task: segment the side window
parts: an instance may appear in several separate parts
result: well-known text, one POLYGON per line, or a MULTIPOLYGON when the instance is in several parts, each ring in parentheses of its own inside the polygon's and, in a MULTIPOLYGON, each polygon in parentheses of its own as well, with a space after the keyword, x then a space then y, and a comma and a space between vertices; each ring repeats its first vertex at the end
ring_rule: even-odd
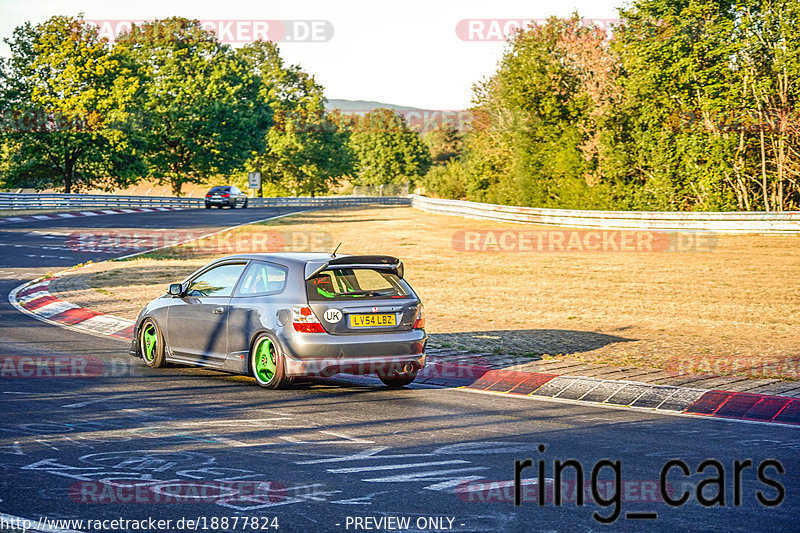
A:
POLYGON ((236 293, 237 296, 250 296, 264 294, 273 294, 282 291, 286 285, 287 269, 279 265, 253 261, 246 270, 243 276, 236 293))
POLYGON ((187 295, 196 297, 215 296, 220 297, 231 296, 235 285, 245 267, 245 264, 226 264, 211 269, 207 271, 191 281, 187 290, 187 295))

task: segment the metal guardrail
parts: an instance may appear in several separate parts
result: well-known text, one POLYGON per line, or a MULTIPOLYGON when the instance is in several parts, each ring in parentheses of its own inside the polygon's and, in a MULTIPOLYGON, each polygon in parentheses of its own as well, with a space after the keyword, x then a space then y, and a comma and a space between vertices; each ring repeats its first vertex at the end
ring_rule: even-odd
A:
MULTIPOLYGON (((419 209, 437 213, 500 221, 604 229, 631 229, 673 231, 710 231, 724 233, 800 233, 800 212, 767 213, 763 212, 664 212, 572 210, 520 207, 454 200, 436 199, 415 194, 410 197, 399 196, 383 197, 357 197, 353 196, 249 198, 248 202, 253 207, 342 207, 365 205, 410 205, 419 209)), ((199 208, 204 206, 204 198, 62 194, 0 193, 0 209, 13 210, 164 207, 187 208, 199 208)))
POLYGON ((336 196, 334 197, 283 197, 261 198, 249 198, 249 205, 256 207, 279 207, 283 206, 292 207, 342 207, 362 205, 411 205, 411 200, 408 196, 370 197, 336 196))
MULTIPOLYGON (((60 209, 119 208, 163 207, 184 208, 198 208, 204 206, 204 198, 161 197, 71 194, 0 193, 0 209, 13 210, 60 209)), ((409 197, 360 197, 338 196, 336 197, 295 197, 249 198, 248 205, 254 207, 342 207, 369 204, 394 205, 410 205, 409 197)))
POLYGON ((413 207, 429 212, 483 219, 513 222, 586 228, 676 231, 702 231, 745 234, 782 233, 800 233, 800 211, 774 213, 756 212, 665 212, 573 210, 519 207, 454 200, 436 199, 414 194, 411 201, 413 207))
POLYGON ((395 184, 369 185, 364 186, 360 185, 354 186, 352 196, 367 196, 372 197, 376 196, 380 197, 387 196, 408 196, 410 184, 408 181, 403 183, 395 184))

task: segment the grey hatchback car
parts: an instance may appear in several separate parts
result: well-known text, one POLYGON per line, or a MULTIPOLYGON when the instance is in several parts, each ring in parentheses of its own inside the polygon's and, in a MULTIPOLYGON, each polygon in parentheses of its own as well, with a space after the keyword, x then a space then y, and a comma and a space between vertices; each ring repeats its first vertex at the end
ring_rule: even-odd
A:
POLYGON ((395 257, 378 255, 354 256, 313 253, 254 253, 224 257, 201 268, 180 283, 171 284, 167 293, 146 305, 136 320, 130 353, 154 368, 173 363, 196 365, 252 376, 262 387, 277 388, 299 377, 330 376, 338 373, 359 374, 376 374, 387 386, 398 387, 410 384, 425 365, 426 336, 422 303, 404 278, 404 264, 395 257))

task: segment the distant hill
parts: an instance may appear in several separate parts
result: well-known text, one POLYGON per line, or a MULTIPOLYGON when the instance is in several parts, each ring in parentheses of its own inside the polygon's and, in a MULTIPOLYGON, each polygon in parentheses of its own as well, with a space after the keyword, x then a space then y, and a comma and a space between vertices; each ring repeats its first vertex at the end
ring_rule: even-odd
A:
POLYGON ((326 110, 339 109, 345 112, 363 112, 378 108, 385 108, 403 112, 416 111, 426 111, 423 109, 419 108, 372 101, 357 100, 337 99, 328 99, 325 104, 326 110))

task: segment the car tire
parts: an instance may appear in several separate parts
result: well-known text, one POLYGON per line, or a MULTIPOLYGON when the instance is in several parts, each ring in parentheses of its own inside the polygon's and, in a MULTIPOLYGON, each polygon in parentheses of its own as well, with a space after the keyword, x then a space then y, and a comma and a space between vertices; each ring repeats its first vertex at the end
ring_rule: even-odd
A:
POLYGON ((164 366, 165 362, 165 346, 163 334, 154 320, 148 318, 143 321, 139 329, 139 350, 143 360, 147 365, 153 368, 158 368, 164 366))
POLYGON ((251 374, 255 379, 258 385, 265 388, 274 389, 278 389, 292 382, 293 378, 288 378, 285 374, 285 366, 283 352, 278 342, 272 336, 265 334, 261 334, 255 341, 250 352, 250 357, 249 362, 251 374))
POLYGON ((210 209, 211 207, 211 205, 207 203, 206 202, 205 207, 206 209, 210 209))
POLYGON ((243 204, 242 208, 245 209, 248 207, 248 199, 245 199, 244 203, 243 204))
POLYGON ((221 204, 217 206, 219 208, 217 209, 222 209, 224 206, 221 204))
POLYGON ((390 376, 386 376, 378 374, 379 379, 389 388, 399 388, 404 387, 412 383, 417 378, 417 370, 411 373, 399 374, 393 374, 390 376))
POLYGON ((231 209, 235 209, 236 207, 236 202, 235 200, 229 204, 229 206, 231 209))

